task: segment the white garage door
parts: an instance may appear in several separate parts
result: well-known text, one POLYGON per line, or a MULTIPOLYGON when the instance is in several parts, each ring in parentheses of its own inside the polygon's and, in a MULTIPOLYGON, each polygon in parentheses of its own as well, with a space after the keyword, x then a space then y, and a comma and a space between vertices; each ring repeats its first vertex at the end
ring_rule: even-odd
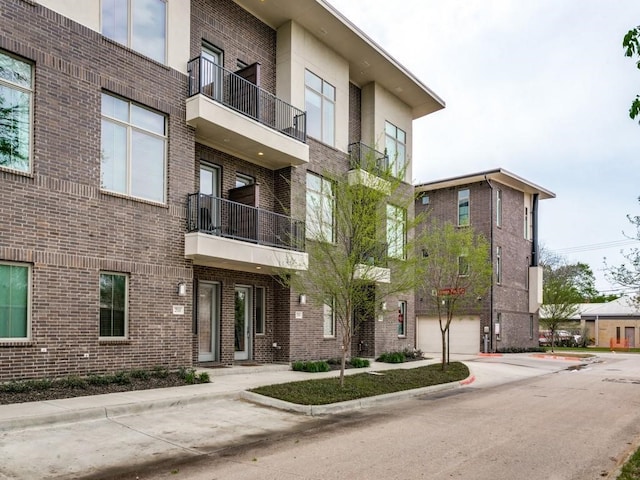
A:
MULTIPOLYGON (((450 353, 469 354, 477 354, 480 350, 480 321, 479 317, 459 317, 453 319, 450 326, 450 332, 449 336, 450 344, 450 353)), ((441 338, 441 334, 438 317, 417 317, 417 347, 424 352, 433 353, 442 353, 441 338)))

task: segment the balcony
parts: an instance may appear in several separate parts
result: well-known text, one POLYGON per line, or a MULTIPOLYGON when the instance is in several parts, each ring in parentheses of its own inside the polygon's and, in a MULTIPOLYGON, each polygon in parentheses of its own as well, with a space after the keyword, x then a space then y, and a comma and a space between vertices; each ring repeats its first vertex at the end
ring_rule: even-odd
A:
POLYGON ((376 150, 360 142, 349 144, 350 169, 348 173, 348 180, 351 185, 363 185, 369 188, 378 190, 386 194, 390 194, 391 184, 383 178, 389 173, 389 160, 387 155, 376 150))
MULTIPOLYGON (((290 105, 238 74, 231 72, 203 57, 198 57, 188 62, 189 84, 188 96, 186 103, 186 122, 196 128, 196 138, 203 143, 248 161, 274 170, 288 166, 296 166, 309 163, 309 148, 306 142, 306 113, 290 105)), ((255 64, 242 71, 253 69, 259 73, 259 65, 255 64)))
POLYGON ((304 252, 305 246, 305 223, 283 215, 213 196, 197 193, 189 195, 187 209, 187 232, 185 236, 185 257, 192 260, 194 264, 256 273, 273 274, 279 269, 298 270, 308 270, 308 254, 304 252))
POLYGON ((378 283, 390 283, 390 270, 387 263, 387 243, 377 242, 367 249, 360 255, 361 259, 361 263, 356 267, 355 278, 378 283))

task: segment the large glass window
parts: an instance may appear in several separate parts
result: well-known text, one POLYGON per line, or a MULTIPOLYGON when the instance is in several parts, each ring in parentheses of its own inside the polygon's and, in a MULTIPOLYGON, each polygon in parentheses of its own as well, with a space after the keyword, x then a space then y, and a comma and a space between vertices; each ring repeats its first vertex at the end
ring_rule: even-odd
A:
POLYGON ((32 89, 32 65, 0 51, 0 166, 28 173, 31 169, 31 121, 32 89))
POLYGON ((466 255, 460 255, 458 258, 458 275, 461 276, 468 276, 469 274, 469 266, 468 259, 466 255))
POLYGON ((100 314, 99 333, 100 337, 113 337, 122 338, 126 337, 127 331, 127 300, 128 280, 126 275, 114 273, 100 273, 100 314))
POLYGON ((497 248, 496 246, 496 283, 501 285, 502 281, 502 247, 498 246, 497 248))
POLYGON ((502 224, 502 190, 498 189, 496 192, 496 226, 501 228, 502 224))
POLYGON ((468 226, 470 223, 470 194, 469 189, 463 189, 458 191, 458 226, 468 226))
POLYGON ((166 60, 166 0, 102 0, 101 4, 102 16, 102 34, 107 37, 164 64, 166 60))
POLYGON ((305 105, 307 116, 307 134, 333 147, 335 138, 335 105, 336 93, 335 88, 330 84, 306 69, 305 74, 305 105))
POLYGON ((330 242, 334 242, 334 192, 333 185, 331 181, 318 175, 309 172, 307 173, 306 214, 306 229, 307 237, 316 240, 330 242))
POLYGON ((385 125, 386 152, 388 156, 392 173, 395 177, 399 177, 404 171, 406 164, 406 132, 387 121, 385 125))
POLYGON ((265 302, 266 298, 265 291, 265 287, 255 287, 255 335, 261 335, 265 334, 265 322, 266 318, 265 311, 266 313, 265 302))
POLYGON ((161 203, 165 202, 166 152, 166 121, 165 116, 132 103, 107 94, 102 94, 102 135, 101 168, 101 188, 112 191, 161 203))
POLYGON ((324 337, 335 337, 336 324, 335 317, 335 299, 332 297, 326 299, 323 305, 323 333, 324 337))
POLYGON ((406 241, 406 211, 399 207, 387 203, 387 232, 388 256, 397 259, 405 259, 406 241))
POLYGON ((8 263, 0 263, 0 339, 25 339, 29 337, 29 316, 30 267, 25 265, 8 263))

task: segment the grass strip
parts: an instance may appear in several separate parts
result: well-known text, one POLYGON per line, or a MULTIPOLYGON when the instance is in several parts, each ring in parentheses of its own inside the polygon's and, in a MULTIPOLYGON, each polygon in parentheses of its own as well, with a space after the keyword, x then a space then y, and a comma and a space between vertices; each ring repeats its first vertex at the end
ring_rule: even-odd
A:
POLYGON ((322 405, 396 392, 463 380, 469 376, 469 370, 463 363, 453 362, 448 365, 446 370, 442 371, 440 363, 411 369, 393 369, 381 371, 375 374, 363 373, 345 376, 343 389, 340 385, 339 377, 294 382, 260 387, 250 390, 255 393, 301 405, 322 405))

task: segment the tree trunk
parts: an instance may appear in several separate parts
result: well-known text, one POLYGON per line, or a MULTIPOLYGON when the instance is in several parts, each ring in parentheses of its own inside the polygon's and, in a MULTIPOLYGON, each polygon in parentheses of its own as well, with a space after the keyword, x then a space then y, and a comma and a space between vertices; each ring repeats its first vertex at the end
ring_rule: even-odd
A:
POLYGON ((442 370, 443 372, 446 368, 447 351, 446 334, 447 330, 442 330, 441 328, 442 348, 442 370))

